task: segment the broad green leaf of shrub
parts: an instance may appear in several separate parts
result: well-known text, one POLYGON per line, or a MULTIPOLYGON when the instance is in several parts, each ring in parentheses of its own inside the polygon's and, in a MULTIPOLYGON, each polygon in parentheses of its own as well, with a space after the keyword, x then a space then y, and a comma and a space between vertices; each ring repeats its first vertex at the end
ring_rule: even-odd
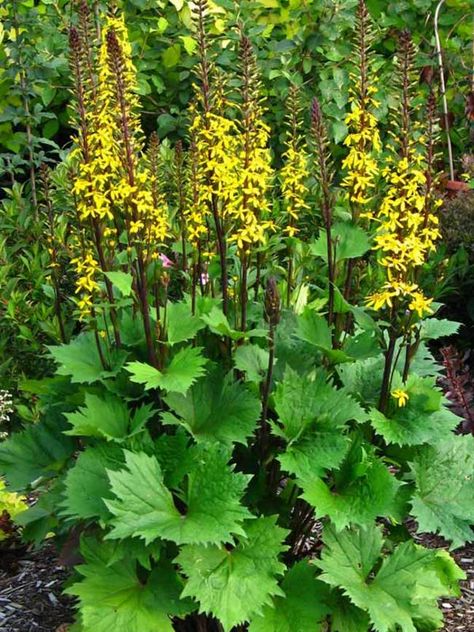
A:
POLYGON ((288 548, 282 543, 288 532, 277 525, 275 517, 261 517, 253 521, 245 523, 245 530, 235 547, 230 550, 224 546, 202 546, 194 545, 184 546, 175 561, 188 579, 181 596, 194 598, 199 604, 199 611, 216 617, 221 623, 225 632, 229 632, 235 626, 248 621, 261 613, 264 607, 272 605, 272 597, 277 596, 283 597, 284 593, 278 585, 277 577, 283 574, 285 566, 277 557, 288 548))
POLYGON ((64 467, 74 450, 74 442, 60 431, 64 429, 64 419, 60 416, 51 415, 34 425, 30 426, 25 430, 14 434, 0 444, 0 474, 4 476, 12 490, 23 490, 34 481, 41 477, 49 477, 55 475, 64 467))
POLYGON ((344 386, 352 396, 365 405, 371 405, 376 406, 379 400, 382 380, 384 360, 382 356, 358 360, 352 363, 340 364, 337 368, 338 374, 344 386))
POLYGON ((339 590, 335 589, 332 592, 328 600, 328 603, 331 610, 331 632, 369 632, 371 626, 368 614, 356 606, 339 590))
POLYGON ((131 274, 121 271, 110 271, 104 273, 110 281, 120 292, 124 297, 129 297, 132 293, 133 278, 131 274))
POLYGON ((444 337, 448 337, 458 333, 461 323, 445 319, 429 318, 422 321, 420 335, 421 339, 430 340, 435 340, 444 337))
POLYGON ((233 329, 230 324, 226 316, 220 307, 213 306, 209 313, 203 314, 201 317, 203 322, 209 327, 210 331, 218 335, 228 337, 235 341, 247 338, 256 337, 265 337, 268 335, 268 331, 264 329, 254 329, 244 332, 233 329))
POLYGON ((126 452, 126 469, 109 472, 111 488, 117 500, 106 501, 107 506, 114 516, 111 521, 112 529, 109 538, 140 537, 148 544, 158 538, 172 540, 178 544, 197 543, 217 543, 230 541, 233 534, 243 534, 242 522, 252 516, 240 501, 248 482, 248 476, 234 472, 228 467, 228 453, 214 446, 205 450, 197 450, 194 467, 186 478, 185 490, 179 495, 186 508, 184 515, 176 508, 172 494, 164 484, 162 471, 156 458, 145 454, 126 452))
MULTIPOLYGON (((348 529, 338 532, 332 526, 326 528, 323 537, 325 545, 321 559, 314 562, 322 571, 319 579, 332 586, 341 588, 356 606, 369 614, 373 629, 377 632, 416 632, 421 621, 426 629, 435 629, 442 623, 442 616, 437 607, 437 601, 440 597, 448 595, 452 592, 445 576, 452 573, 440 573, 438 552, 417 546, 411 541, 398 545, 391 555, 383 557, 382 552, 383 541, 381 527, 373 525, 367 528, 348 529)), ((452 559, 448 563, 453 570, 457 568, 452 559)), ((447 563, 443 556, 443 564, 447 563)))
POLYGON ((260 615, 252 618, 249 627, 249 632, 318 632, 323 629, 321 623, 329 611, 327 604, 328 588, 326 584, 316 580, 314 571, 306 560, 297 563, 288 570, 281 584, 285 596, 274 596, 272 605, 265 605, 260 615))
POLYGON ((249 345, 251 344, 238 347, 234 355, 234 363, 236 368, 240 371, 244 372, 248 381, 259 383, 265 379, 268 370, 269 352, 265 349, 263 349, 257 345, 249 345))
POLYGON ((68 344, 48 347, 53 359, 58 363, 57 374, 61 375, 70 376, 72 383, 83 383, 90 384, 101 379, 114 376, 119 372, 123 365, 127 356, 127 352, 122 350, 113 350, 109 355, 110 368, 106 370, 103 368, 94 337, 92 332, 87 332, 76 337, 68 344))
POLYGON ((86 393, 85 398, 85 406, 74 412, 65 415, 72 429, 66 431, 65 434, 76 436, 87 436, 91 437, 104 438, 109 441, 113 440, 118 441, 122 440, 127 436, 130 419, 129 409, 126 402, 112 394, 105 392, 99 396, 91 393, 86 393))
POLYGON ((75 464, 67 473, 64 484, 64 498, 61 503, 62 509, 61 513, 65 516, 78 519, 89 519, 95 517, 105 520, 110 514, 105 505, 104 499, 112 499, 113 495, 110 490, 110 485, 106 469, 113 470, 120 469, 124 464, 123 452, 117 445, 102 445, 95 447, 89 447, 79 455, 75 464))
MULTIPOLYGON (((370 250, 371 244, 369 236, 364 230, 357 226, 348 222, 341 222, 333 225, 331 232, 333 243, 333 251, 336 261, 341 261, 345 259, 360 257, 370 250)), ((311 254, 322 257, 327 262, 327 244, 326 231, 321 230, 318 239, 311 246, 311 254)))
POLYGON ((179 485, 185 476, 190 470, 193 464, 193 454, 189 447, 189 436, 183 429, 178 429, 175 435, 167 434, 163 434, 158 437, 155 442, 155 455, 159 463, 162 470, 164 482, 167 487, 174 489, 179 485))
POLYGON ((155 568, 145 583, 137 576, 135 560, 129 558, 109 565, 104 561, 95 559, 77 567, 77 571, 83 576, 82 580, 67 588, 65 592, 79 598, 82 628, 86 632, 108 632, 112 630, 132 632, 142 632, 155 629, 161 632, 173 632, 171 617, 189 611, 185 602, 181 603, 179 596, 181 584, 177 575, 170 565, 162 564, 155 568))
POLYGON ((390 515, 394 498, 398 487, 398 482, 389 472, 383 463, 375 459, 365 468, 364 474, 344 485, 335 489, 332 485, 321 478, 312 477, 298 479, 303 491, 302 497, 315 508, 317 517, 328 516, 339 530, 351 524, 364 525, 368 524, 378 517, 390 515))
POLYGON ((301 315, 297 317, 297 326, 294 334, 297 338, 306 342, 320 350, 334 364, 348 362, 352 360, 345 352, 338 349, 333 349, 332 342, 331 331, 325 318, 311 309, 306 309, 301 315))
POLYGON ((413 462, 412 467, 417 489, 412 500, 412 513, 417 520, 419 532, 439 533, 452 543, 452 547, 456 548, 474 539, 474 533, 470 525, 474 523, 474 436, 453 436, 448 440, 444 440, 439 445, 421 447, 413 462))
POLYGON ((408 380, 406 388, 409 398, 405 406, 399 408, 393 401, 389 417, 385 415, 376 409, 372 409, 370 413, 371 424, 379 435, 381 435, 388 444, 397 444, 401 446, 413 446, 440 440, 449 437, 459 422, 459 418, 446 408, 441 408, 442 402, 442 394, 434 386, 434 379, 429 377, 423 378, 414 375, 408 380))
POLYGON ((168 367, 162 372, 146 363, 136 361, 126 364, 127 371, 131 373, 131 381, 144 385, 146 390, 154 388, 160 388, 170 392, 185 393, 192 385, 195 381, 205 373, 204 367, 208 360, 201 353, 202 349, 198 347, 186 347, 177 352, 171 361, 168 367))
POLYGON ((192 314, 191 307, 189 302, 180 302, 178 303, 168 303, 166 312, 167 334, 167 340, 170 345, 192 339, 200 329, 206 326, 199 317, 192 314))
POLYGON ((171 393, 164 398, 172 412, 162 413, 162 423, 183 426, 198 442, 202 441, 219 442, 230 445, 234 443, 245 444, 249 436, 254 432, 260 415, 261 403, 257 396, 250 392, 243 383, 233 381, 231 373, 226 376, 219 372, 213 372, 197 383, 184 395, 171 393))
POLYGON ((361 407, 346 391, 337 389, 327 382, 327 377, 324 371, 318 370, 313 375, 300 375, 295 371, 288 367, 285 372, 283 380, 277 387, 274 398, 276 410, 281 426, 273 425, 272 431, 283 438, 290 444, 301 437, 306 430, 312 428, 337 429, 344 425, 347 421, 352 420, 363 422, 367 419, 367 415, 361 407))

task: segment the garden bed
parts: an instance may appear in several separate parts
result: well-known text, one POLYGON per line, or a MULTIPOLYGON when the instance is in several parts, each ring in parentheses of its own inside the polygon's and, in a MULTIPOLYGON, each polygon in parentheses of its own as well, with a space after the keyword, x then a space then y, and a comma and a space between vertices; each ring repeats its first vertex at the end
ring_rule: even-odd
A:
MULTIPOLYGON (((0 575, 0 631, 5 632, 66 632, 68 623, 74 619, 73 601, 62 594, 62 586, 68 575, 67 569, 60 565, 53 547, 47 546, 40 550, 32 551, 19 550, 2 555, 0 575)), ((467 579, 461 582, 462 595, 459 599, 442 600, 441 605, 445 619, 444 632, 472 632, 474 628, 474 543, 455 552, 454 556, 467 575, 467 579)), ((430 547, 447 547, 441 539, 433 536, 417 538, 423 545, 430 547)))

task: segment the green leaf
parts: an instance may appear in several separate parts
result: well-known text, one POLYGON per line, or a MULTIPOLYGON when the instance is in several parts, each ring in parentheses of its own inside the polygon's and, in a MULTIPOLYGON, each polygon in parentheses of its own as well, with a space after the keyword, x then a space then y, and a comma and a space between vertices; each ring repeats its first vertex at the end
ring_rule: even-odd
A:
POLYGON ((139 362, 131 362, 126 365, 126 369, 132 374, 131 381, 145 385, 145 391, 154 388, 161 388, 170 392, 182 393, 183 394, 190 388, 195 381, 205 373, 204 365, 207 363, 207 359, 201 354, 202 348, 198 347, 186 347, 177 352, 172 359, 168 367, 162 372, 145 363, 139 362))
POLYGON ((405 388, 409 398, 405 406, 399 407, 393 401, 389 417, 374 409, 370 412, 371 423, 378 434, 382 436, 387 443, 410 446, 433 442, 443 438, 448 438, 459 422, 459 418, 448 409, 440 408, 442 395, 434 386, 434 378, 421 378, 415 375, 410 377, 405 388))
POLYGON ((198 316, 192 314, 189 302, 182 302, 178 303, 168 303, 166 314, 167 330, 167 342, 171 345, 188 340, 193 338, 199 330, 205 327, 205 325, 198 316))
POLYGON ((281 465, 284 470, 294 475, 301 480, 308 479, 315 475, 322 476, 325 470, 337 468, 343 460, 347 450, 349 438, 343 435, 339 429, 325 430, 315 430, 308 431, 297 441, 292 443, 278 458, 281 465))
POLYGON ((319 348, 326 349, 332 348, 332 342, 330 329, 325 318, 312 310, 308 309, 297 319, 297 328, 295 332, 296 337, 306 342, 319 348))
POLYGON ((145 583, 137 576, 135 559, 126 559, 109 565, 101 559, 94 558, 75 568, 84 578, 80 581, 67 588, 65 592, 79 598, 82 627, 84 632, 108 632, 112 630, 132 632, 143 632, 147 630, 160 630, 160 632, 174 632, 171 617, 183 614, 190 610, 185 602, 180 602, 179 593, 181 589, 181 583, 176 573, 169 564, 162 563, 154 569, 145 583))
POLYGON ((434 447, 426 446, 420 449, 412 464, 412 469, 416 484, 416 489, 412 502, 412 512, 418 523, 418 531, 439 533, 452 542, 453 549, 462 545, 467 541, 474 540, 474 533, 470 525, 474 522, 474 436, 453 436, 434 447))
POLYGON ((245 524, 244 535, 233 549, 229 550, 223 546, 200 546, 192 545, 183 547, 175 561, 179 564, 188 580, 181 596, 194 598, 199 604, 199 611, 216 617, 221 623, 225 632, 229 632, 235 626, 244 623, 260 613, 265 605, 271 605, 273 596, 285 596, 278 585, 277 576, 283 574, 285 567, 277 557, 288 548, 282 543, 288 532, 277 526, 275 517, 263 517, 245 524))
POLYGON ((447 337, 457 334, 461 325, 461 323, 445 319, 430 318, 422 321, 420 335, 421 339, 430 340, 435 340, 440 338, 447 337))
POLYGON ((313 375, 300 376, 297 372, 288 367, 285 372, 283 381, 278 385, 274 396, 275 407, 281 426, 273 424, 272 429, 274 433, 286 439, 290 444, 301 437, 306 430, 324 428, 325 430, 339 428, 351 419, 363 423, 367 418, 366 413, 356 401, 344 390, 338 390, 327 382, 327 377, 324 371, 320 370, 315 371, 313 375))
MULTIPOLYGON (((181 41, 182 39, 183 45, 187 54, 192 55, 196 49, 197 45, 197 43, 196 39, 190 36, 181 35, 183 36, 180 36, 181 41)), ((184 0, 180 0, 181 3, 184 0)))
MULTIPOLYGON (((361 257, 370 250, 371 244, 369 236, 364 230, 357 226, 348 222, 335 223, 331 230, 335 258, 338 262, 346 259, 361 257)), ((316 242, 311 245, 310 250, 311 254, 322 257, 327 262, 327 244, 326 231, 322 229, 316 242)))
POLYGON ((342 529, 350 524, 366 525, 371 523, 377 517, 390 515, 392 511, 392 506, 399 484, 396 478, 392 476, 384 464, 368 452, 363 445, 354 442, 339 472, 332 483, 327 482, 314 473, 303 476, 298 479, 303 491, 302 497, 315 508, 317 516, 322 517, 327 515, 338 529, 342 529))
POLYGON ((120 292, 124 297, 129 297, 132 293, 133 278, 131 274, 121 271, 111 271, 104 273, 111 282, 120 292))
POLYGON ((170 0, 171 4, 173 4, 175 7, 177 11, 179 11, 183 8, 184 4, 184 0, 170 0))
POLYGON ((257 345, 246 344, 238 347, 234 355, 234 359, 235 367, 240 371, 244 372, 248 381, 260 383, 265 379, 268 370, 269 352, 265 349, 263 349, 257 345))
POLYGON ((300 561, 289 569, 281 584, 285 597, 279 596, 274 597, 272 605, 264 605, 260 616, 252 618, 249 628, 249 632, 306 632, 310 631, 317 632, 323 629, 321 622, 330 611, 325 602, 328 595, 327 586, 315 579, 314 571, 309 565, 307 561, 300 561))
POLYGON ((61 503, 63 515, 77 519, 88 519, 96 517, 104 520, 110 516, 103 499, 113 499, 106 470, 111 469, 117 470, 121 468, 124 462, 122 450, 118 446, 110 445, 100 445, 96 447, 89 447, 79 455, 75 464, 68 472, 65 480, 64 491, 64 498, 61 503))
POLYGON ((180 515, 174 504, 172 494, 164 485, 161 469, 156 459, 143 453, 134 453, 125 451, 126 468, 119 471, 108 471, 109 478, 114 500, 106 501, 106 505, 114 516, 113 527, 110 537, 114 538, 135 537, 142 537, 147 545, 161 536, 171 522, 179 520, 180 515))
POLYGON ((181 494, 181 500, 186 506, 186 512, 182 515, 175 506, 172 494, 164 485, 162 472, 158 460, 143 453, 136 454, 126 451, 126 469, 109 473, 112 490, 118 500, 107 501, 106 505, 114 515, 111 538, 142 537, 147 544, 158 538, 170 539, 178 544, 193 543, 217 543, 229 541, 233 534, 243 534, 241 523, 252 516, 240 502, 248 482, 248 476, 234 472, 227 464, 229 454, 214 446, 205 450, 196 450, 194 466, 186 479, 185 491, 181 494))
POLYGON ((425 549, 410 541, 400 544, 391 555, 384 558, 382 554, 383 541, 381 528, 373 525, 365 529, 347 529, 339 533, 332 527, 326 527, 323 537, 324 545, 321 560, 313 562, 323 571, 319 578, 332 586, 341 588, 356 606, 368 613, 373 629, 377 632, 417 632, 419 622, 428 627, 422 629, 437 629, 442 621, 442 616, 437 607, 437 600, 442 596, 452 594, 445 580, 446 574, 439 573, 439 562, 436 551, 425 549))
POLYGON ((351 601, 338 590, 334 590, 328 601, 331 611, 331 628, 332 632, 368 632, 371 628, 369 618, 367 613, 351 603, 351 601))
POLYGON ((299 339, 309 343, 320 350, 330 359, 332 363, 338 363, 347 362, 351 360, 349 356, 341 350, 332 348, 332 344, 331 331, 325 318, 316 313, 313 309, 307 308, 297 319, 297 327, 294 335, 299 339))
POLYGON ((76 436, 85 436, 101 438, 118 441, 122 440, 127 436, 130 417, 127 404, 116 396, 106 392, 99 396, 90 393, 86 393, 85 398, 85 406, 81 408, 76 412, 66 414, 66 417, 72 429, 65 432, 65 434, 76 436))
POLYGON ((58 375, 70 376, 72 383, 85 383, 90 384, 103 378, 115 376, 121 369, 127 356, 127 352, 120 350, 115 350, 109 354, 110 364, 111 368, 107 370, 103 368, 92 331, 75 337, 69 344, 63 344, 59 346, 48 347, 53 358, 59 366, 57 370, 58 375))
POLYGON ((268 335, 268 331, 264 329, 257 329, 249 330, 245 332, 234 330, 231 326, 227 318, 220 307, 213 306, 209 313, 204 314, 201 316, 202 320, 209 328, 215 334, 228 337, 235 341, 255 337, 265 337, 268 335))
POLYGON ((164 68, 173 68, 179 63, 181 56, 181 44, 177 43, 170 46, 163 51, 162 56, 162 60, 164 68))
POLYGON ((155 454, 162 470, 164 482, 167 487, 171 489, 177 488, 184 478, 187 473, 191 470, 193 463, 193 454, 189 447, 189 437, 183 429, 179 429, 175 435, 163 434, 156 439, 155 444, 155 454))
POLYGON ((162 413, 162 423, 182 426, 198 441, 220 442, 224 444, 240 443, 245 444, 248 438, 255 430, 260 414, 261 405, 259 399, 247 389, 245 385, 233 380, 232 372, 225 376, 219 371, 210 374, 193 386, 186 395, 170 394, 164 398, 172 412, 162 413))
POLYGON ((37 479, 41 477, 51 477, 63 469, 74 450, 74 443, 62 433, 64 429, 64 418, 50 414, 48 418, 44 418, 38 423, 29 427, 25 430, 14 434, 0 444, 0 474, 4 476, 12 490, 22 490, 37 479))

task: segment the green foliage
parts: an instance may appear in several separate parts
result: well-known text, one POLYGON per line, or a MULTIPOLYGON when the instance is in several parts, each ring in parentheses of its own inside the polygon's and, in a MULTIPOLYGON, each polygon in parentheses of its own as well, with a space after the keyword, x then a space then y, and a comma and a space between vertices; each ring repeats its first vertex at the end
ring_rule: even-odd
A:
POLYGON ((381 435, 388 444, 395 443, 401 446, 410 446, 430 443, 448 438, 459 423, 459 418, 447 409, 441 406, 442 395, 434 389, 434 379, 429 377, 423 378, 413 375, 408 381, 405 388, 409 396, 406 406, 398 407, 394 403, 390 416, 386 416, 376 409, 371 411, 371 422, 377 433, 381 435))
POLYGON ((326 603, 328 592, 324 584, 316 579, 314 571, 305 560, 297 563, 289 569, 281 583, 284 596, 274 596, 272 605, 265 605, 260 616, 252 618, 249 628, 249 632, 304 632, 311 630, 318 632, 323 629, 321 623, 330 610, 326 603))
MULTIPOLYGON (((25 381, 19 411, 27 426, 0 444, 0 474, 11 489, 35 492, 37 503, 17 516, 25 540, 39 543, 53 533, 60 543, 84 533, 80 547, 83 562, 66 591, 78 599, 77 629, 86 632, 192 629, 209 624, 227 632, 242 624, 249 632, 411 632, 438 629, 442 623, 437 607, 439 597, 455 595, 462 574, 446 552, 417 547, 402 527, 411 514, 421 532, 441 533, 454 548, 473 538, 473 438, 453 434, 459 420, 448 408, 435 382, 439 371, 429 344, 456 334, 460 323, 433 317, 424 320, 417 312, 369 312, 364 302, 381 285, 370 223, 349 203, 341 185, 353 48, 349 43, 357 2, 259 0, 239 3, 239 18, 256 49, 255 103, 265 104, 273 166, 287 161, 289 87, 300 87, 301 119, 317 93, 330 137, 326 145, 334 160, 334 181, 320 180, 313 147, 305 147, 306 126, 296 130, 301 136, 299 158, 308 150, 307 209, 292 237, 285 216, 290 202, 283 196, 277 172, 265 202, 270 207, 275 230, 246 250, 230 237, 235 221, 219 182, 210 190, 214 146, 200 156, 188 107, 193 83, 203 84, 203 96, 217 103, 216 112, 254 143, 253 120, 242 104, 243 41, 239 43, 235 2, 211 1, 204 28, 210 36, 205 43, 191 18, 191 4, 181 0, 134 0, 122 2, 136 66, 144 132, 157 131, 161 143, 141 152, 141 132, 117 141, 123 192, 109 191, 117 226, 109 218, 77 217, 78 146, 52 172, 51 205, 35 185, 40 161, 50 160, 66 124, 65 1, 3 3, 0 142, 10 153, 0 158, 13 182, 1 207, 0 376, 16 387, 23 377, 42 378, 56 367, 56 376, 25 381), (149 198, 168 221, 167 232, 157 245, 127 230, 149 198), (78 275, 94 294, 89 316, 73 310, 78 298, 72 285, 78 275), (187 223, 192 212, 202 212, 203 231, 198 244, 190 243, 187 223), (205 94, 199 51, 208 50, 211 94, 205 94), (329 212, 334 260, 330 282, 326 225, 329 212), (86 251, 96 255, 96 277, 83 270, 86 251), (41 69, 49 45, 60 52, 41 69), (235 108, 220 104, 222 94, 230 95, 235 108), (400 406, 393 388, 405 393, 407 400, 400 406), (21 186, 14 180, 29 171, 28 182, 21 186)), ((367 2, 377 20, 374 66, 378 68, 377 115, 384 136, 398 97, 391 82, 396 30, 424 23, 430 1, 367 2)), ((443 13, 442 29, 454 27, 446 60, 455 69, 452 60, 468 38, 457 19, 443 13)), ((434 264, 420 268, 420 284, 436 284, 434 264)), ((245 199, 254 184, 239 179, 238 191, 245 199)), ((420 64, 432 53, 425 36, 420 64)), ((383 198, 384 182, 378 183, 374 205, 383 198)), ((465 131, 459 123, 454 144, 459 147, 465 131)), ((464 10, 461 2, 450 3, 453 11, 464 10)))
POLYGON ((203 544, 225 542, 234 534, 243 534, 241 523, 250 516, 248 510, 239 504, 248 482, 248 476, 235 472, 227 465, 228 455, 224 450, 215 447, 202 450, 197 449, 193 465, 187 476, 186 487, 177 495, 187 508, 183 515, 176 507, 171 493, 164 484, 162 471, 156 458, 140 453, 125 452, 127 470, 109 473, 112 491, 116 499, 105 503, 114 516, 113 529, 109 537, 120 538, 130 536, 143 538, 147 544, 159 538, 167 539, 180 544, 203 544))
POLYGON ((145 390, 156 388, 160 388, 170 392, 180 393, 184 394, 200 376, 204 375, 205 371, 204 367, 207 362, 206 358, 201 354, 202 348, 192 348, 187 347, 180 350, 173 357, 168 367, 162 372, 147 364, 140 362, 127 363, 127 370, 132 374, 131 381, 145 385, 145 390))
POLYGON ((97 544, 83 542, 81 550, 86 562, 77 568, 83 579, 69 587, 66 592, 78 598, 81 605, 81 621, 84 631, 94 630, 105 632, 113 629, 137 632, 153 628, 169 632, 173 631, 171 616, 187 613, 186 603, 180 600, 181 582, 172 567, 165 562, 161 562, 153 571, 146 582, 142 582, 138 574, 137 561, 132 557, 110 563, 110 550, 105 543, 100 543, 100 551, 96 551, 97 544))
POLYGON ((394 632, 398 629, 408 632, 415 632, 421 622, 426 629, 437 629, 442 621, 436 604, 440 595, 449 593, 451 589, 451 575, 461 576, 453 560, 407 541, 398 545, 390 555, 382 555, 383 536, 380 527, 372 526, 365 529, 361 528, 338 532, 332 528, 327 528, 324 537, 326 547, 321 560, 315 563, 322 571, 321 580, 332 586, 341 588, 356 607, 367 612, 374 630, 378 632, 394 632))
POLYGON ((473 532, 470 526, 474 522, 473 500, 474 496, 473 459, 474 438, 470 436, 458 437, 454 436, 434 446, 425 446, 419 450, 413 461, 412 468, 416 484, 416 489, 412 502, 412 512, 417 520, 419 530, 423 532, 438 532, 452 542, 453 547, 461 546, 473 538, 473 532))
POLYGON ((260 413, 260 401, 243 384, 233 381, 231 375, 223 376, 222 373, 213 372, 207 376, 190 389, 186 395, 172 393, 166 396, 165 401, 171 412, 165 412, 162 416, 163 423, 171 425, 181 425, 190 433, 197 442, 213 442, 218 441, 229 446, 235 443, 245 444, 249 436, 254 432, 260 413))
POLYGON ((270 605, 272 596, 280 596, 284 594, 278 584, 277 577, 284 573, 284 564, 278 561, 278 555, 287 548, 282 544, 286 532, 276 525, 273 517, 263 517, 244 525, 243 537, 231 551, 222 546, 206 546, 190 545, 183 548, 176 560, 188 580, 182 595, 193 598, 199 605, 199 611, 216 616, 222 623, 225 632, 259 614, 265 605, 270 605))

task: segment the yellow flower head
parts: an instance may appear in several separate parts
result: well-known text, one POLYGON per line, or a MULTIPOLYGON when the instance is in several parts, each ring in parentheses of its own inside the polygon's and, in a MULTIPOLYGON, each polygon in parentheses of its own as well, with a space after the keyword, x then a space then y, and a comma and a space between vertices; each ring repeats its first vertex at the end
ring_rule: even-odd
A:
POLYGON ((394 398, 397 403, 398 407, 405 407, 409 399, 409 395, 408 395, 407 391, 406 391, 402 389, 394 389, 391 393, 392 397, 394 398))

